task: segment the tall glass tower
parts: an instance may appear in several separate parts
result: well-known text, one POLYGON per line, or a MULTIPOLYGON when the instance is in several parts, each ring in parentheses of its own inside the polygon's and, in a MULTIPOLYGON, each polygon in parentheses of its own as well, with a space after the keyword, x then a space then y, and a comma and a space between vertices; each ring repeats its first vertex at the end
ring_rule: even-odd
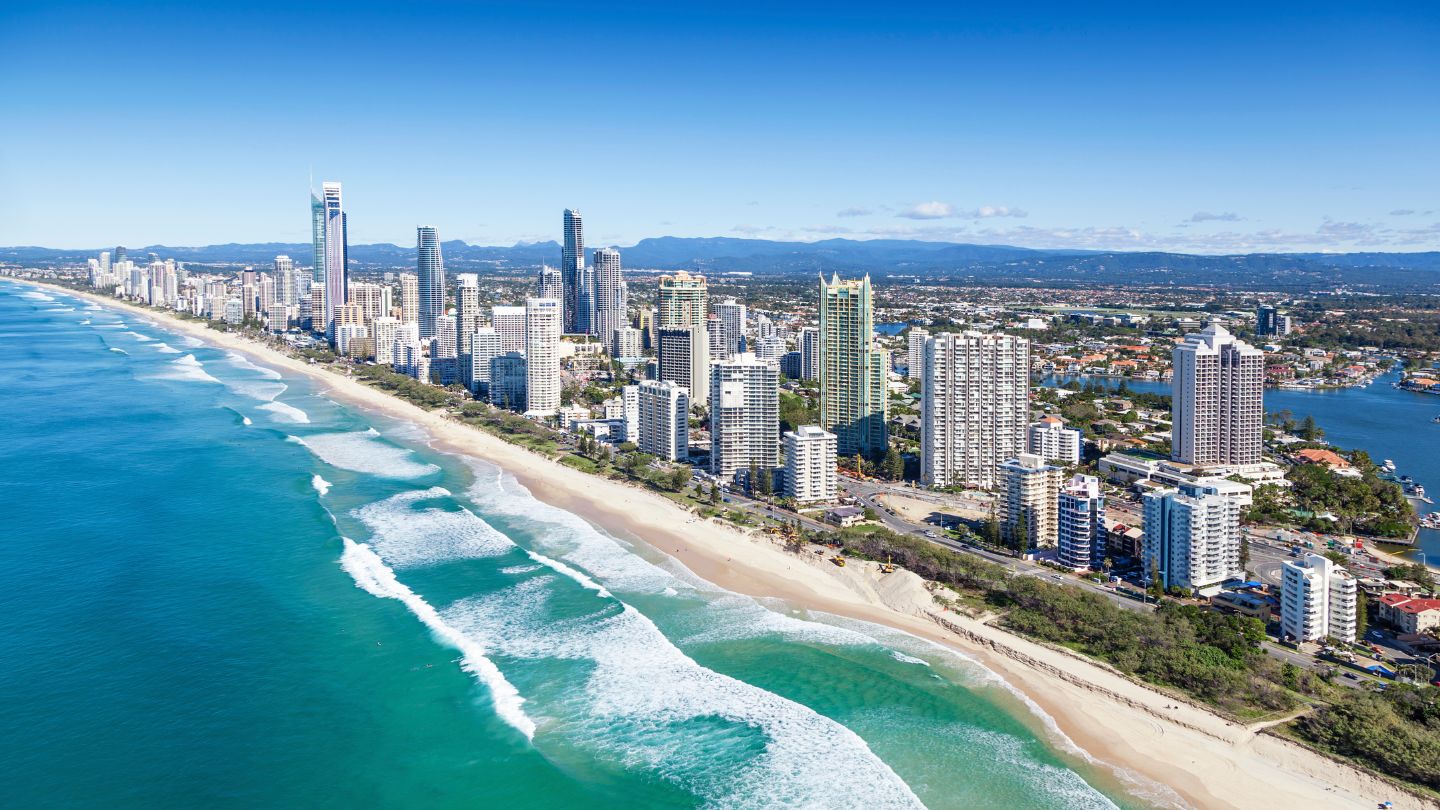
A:
POLYGON ((436 227, 420 226, 417 230, 417 270, 419 289, 419 308, 418 317, 420 338, 427 339, 435 337, 437 333, 437 319, 445 313, 445 280, 442 256, 436 227))
POLYGON ((311 196, 312 234, 313 253, 312 276, 315 283, 324 285, 325 281, 325 206, 321 199, 316 196, 312 185, 311 196))
POLYGON ((565 209, 563 217, 564 236, 561 267, 563 290, 564 329, 568 334, 578 331, 578 324, 583 319, 579 316, 585 265, 582 219, 578 211, 571 209, 565 209))
POLYGON ((884 352, 874 346, 871 280, 867 274, 862 280, 841 280, 835 275, 828 284, 821 276, 819 310, 820 365, 820 410, 821 426, 837 435, 837 451, 842 456, 862 455, 876 460, 886 453, 888 440, 886 423, 887 401, 884 352))
POLYGON ((325 317, 326 333, 333 343, 335 339, 335 313, 348 301, 348 245, 347 224, 343 208, 341 183, 327 182, 322 185, 322 200, 324 223, 324 259, 325 317))

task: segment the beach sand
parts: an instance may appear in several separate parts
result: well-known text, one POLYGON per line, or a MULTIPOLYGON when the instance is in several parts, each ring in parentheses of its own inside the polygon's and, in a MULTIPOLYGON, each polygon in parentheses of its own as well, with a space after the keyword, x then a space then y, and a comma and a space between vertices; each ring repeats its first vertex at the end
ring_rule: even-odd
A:
MULTIPOLYGON (((146 315, 211 344, 244 353, 256 361, 310 377, 343 401, 417 424, 429 433, 436 448, 485 460, 504 468, 541 500, 581 516, 624 540, 638 540, 680 561, 695 574, 726 589, 756 597, 777 597, 797 606, 881 624, 937 642, 980 661, 1052 719, 1055 729, 1143 797, 1155 785, 1167 785, 1185 805, 1204 808, 1374 808, 1380 800, 1393 800, 1397 808, 1440 808, 1440 804, 1419 799, 1359 770, 1282 739, 1235 724, 1207 710, 1140 685, 1105 666, 1027 640, 969 618, 941 610, 919 577, 905 570, 883 576, 872 563, 853 563, 841 569, 814 555, 792 555, 765 536, 753 536, 716 521, 699 520, 669 499, 627 484, 582 473, 433 412, 429 412, 332 371, 293 358, 246 338, 145 308, 146 315)), ((134 308, 105 297, 58 288, 111 306, 134 308)))

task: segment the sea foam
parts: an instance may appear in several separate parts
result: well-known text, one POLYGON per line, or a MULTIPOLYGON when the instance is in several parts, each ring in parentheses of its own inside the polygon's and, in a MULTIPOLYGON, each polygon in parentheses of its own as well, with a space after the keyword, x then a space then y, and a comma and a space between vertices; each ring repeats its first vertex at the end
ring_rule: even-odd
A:
POLYGON ((707 806, 728 808, 813 807, 919 808, 921 804, 905 783, 852 731, 802 705, 699 665, 674 646, 648 618, 623 602, 589 616, 555 620, 530 582, 484 597, 458 602, 441 613, 447 622, 467 635, 486 638, 498 654, 521 659, 581 660, 591 664, 581 692, 544 705, 545 712, 581 747, 599 751, 632 767, 639 766, 706 799, 707 806), (704 744, 695 744, 698 727, 708 728, 704 744))
POLYGON ((394 599, 402 603, 433 632, 437 640, 460 651, 462 655, 462 666, 488 688, 498 717, 529 739, 533 739, 537 724, 524 712, 525 699, 487 656, 485 647, 472 635, 467 635, 450 626, 433 607, 397 579, 394 572, 369 546, 344 538, 344 549, 341 559, 342 568, 356 581, 356 586, 377 597, 394 599))
POLYGON ((312 476, 311 485, 322 497, 328 494, 332 486, 330 482, 317 474, 312 476))
POLYGON ((370 544, 389 564, 401 568, 432 565, 459 559, 499 556, 515 549, 513 541, 465 508, 443 509, 438 506, 425 506, 425 502, 447 501, 451 493, 440 486, 428 489, 405 492, 357 509, 353 513, 371 532, 370 544))
POLYGON ((283 375, 279 372, 273 369, 255 364, 248 358, 236 352, 231 351, 227 351, 225 356, 231 363, 240 368, 257 372, 268 379, 277 380, 283 379, 283 375))
POLYGON ((372 429, 368 431, 312 434, 303 438, 292 436, 286 438, 304 446, 327 464, 345 470, 391 478, 408 479, 431 474, 439 470, 435 465, 417 462, 410 451, 381 441, 378 433, 372 429))
POLYGON ((311 420, 305 411, 283 402, 277 401, 271 401, 258 407, 261 409, 270 412, 282 420, 299 424, 308 424, 311 420))
POLYGON ((194 354, 189 354, 166 364, 165 369, 154 378, 163 379, 213 383, 219 384, 221 382, 204 370, 203 363, 195 358, 194 354))

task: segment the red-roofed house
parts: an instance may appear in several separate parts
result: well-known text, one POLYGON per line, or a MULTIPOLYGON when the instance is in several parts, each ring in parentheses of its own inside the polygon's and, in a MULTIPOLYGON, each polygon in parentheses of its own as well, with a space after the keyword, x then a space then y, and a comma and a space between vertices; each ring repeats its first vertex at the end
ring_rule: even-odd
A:
POLYGON ((1381 619, 1404 633, 1416 633, 1440 627, 1440 599, 1428 599, 1411 597, 1398 593, 1387 593, 1379 598, 1379 614, 1381 619))
POLYGON ((1299 451, 1295 454, 1296 458, 1300 463, 1309 464, 1320 464, 1335 470, 1350 468, 1350 463, 1334 451, 1316 448, 1307 448, 1299 451))

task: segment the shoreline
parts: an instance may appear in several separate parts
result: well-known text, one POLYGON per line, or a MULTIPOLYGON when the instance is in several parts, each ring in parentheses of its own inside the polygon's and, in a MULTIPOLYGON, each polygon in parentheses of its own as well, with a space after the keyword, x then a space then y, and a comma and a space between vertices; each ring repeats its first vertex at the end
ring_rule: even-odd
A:
POLYGON ((579 515, 624 541, 641 543, 679 561, 700 578, 742 595, 779 598, 796 606, 874 623, 920 637, 977 661, 1012 689, 1018 701, 1038 707, 1035 725, 1048 725, 1076 747, 1095 770, 1115 777, 1107 786, 1151 802, 1147 783, 1169 787, 1184 804, 1199 807, 1233 807, 1253 803, 1261 795, 1271 807, 1374 806, 1378 800, 1393 799, 1398 808, 1439 806, 1357 769, 1255 728, 1240 726, 1208 710, 1141 685, 1107 667, 938 608, 921 578, 905 570, 882 576, 873 563, 858 562, 843 569, 785 552, 769 539, 699 518, 661 495, 564 466, 486 432, 423 409, 321 366, 313 366, 242 336, 209 329, 205 322, 181 320, 165 312, 88 292, 16 278, 163 323, 166 328, 307 377, 348 404, 420 426, 438 451, 485 460, 510 473, 540 501, 579 515))

